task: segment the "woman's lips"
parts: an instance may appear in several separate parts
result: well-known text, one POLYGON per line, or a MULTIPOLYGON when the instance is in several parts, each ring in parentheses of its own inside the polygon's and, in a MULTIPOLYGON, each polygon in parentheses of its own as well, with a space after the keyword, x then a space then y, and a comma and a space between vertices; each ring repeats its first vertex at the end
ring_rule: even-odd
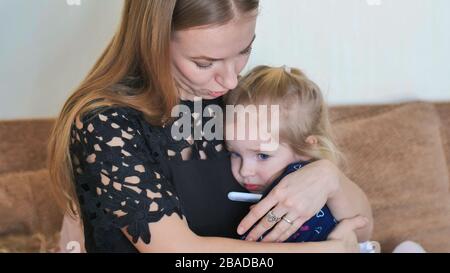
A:
POLYGON ((228 92, 226 91, 209 91, 209 93, 211 96, 216 98, 224 95, 228 92))

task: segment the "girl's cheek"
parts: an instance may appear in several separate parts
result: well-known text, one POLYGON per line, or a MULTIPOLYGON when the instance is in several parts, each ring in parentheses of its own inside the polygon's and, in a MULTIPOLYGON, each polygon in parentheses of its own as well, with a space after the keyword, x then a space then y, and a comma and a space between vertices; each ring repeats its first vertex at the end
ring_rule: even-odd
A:
POLYGON ((231 160, 231 167, 232 173, 236 180, 239 180, 239 174, 238 176, 239 171, 239 167, 240 163, 239 165, 238 159, 232 157, 231 160))

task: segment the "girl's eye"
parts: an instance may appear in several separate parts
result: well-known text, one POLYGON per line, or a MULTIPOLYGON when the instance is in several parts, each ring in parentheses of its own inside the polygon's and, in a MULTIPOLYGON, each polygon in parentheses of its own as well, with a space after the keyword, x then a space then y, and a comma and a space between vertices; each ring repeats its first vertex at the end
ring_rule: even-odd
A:
POLYGON ((239 154, 234 152, 230 152, 231 157, 240 157, 240 155, 239 154))
POLYGON ((266 160, 271 157, 270 156, 270 155, 260 153, 260 154, 257 155, 258 159, 261 160, 266 160))
POLYGON ((203 63, 199 63, 195 62, 196 66, 200 69, 207 69, 213 66, 213 63, 206 63, 208 64, 203 63))

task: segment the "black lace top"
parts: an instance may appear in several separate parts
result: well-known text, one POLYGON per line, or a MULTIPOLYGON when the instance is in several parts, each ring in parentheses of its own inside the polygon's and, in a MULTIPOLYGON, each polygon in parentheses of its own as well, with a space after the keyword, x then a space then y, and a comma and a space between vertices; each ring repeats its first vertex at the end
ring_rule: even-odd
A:
MULTIPOLYGON (((172 126, 160 127, 152 126, 145 121, 141 113, 131 108, 107 108, 95 114, 87 115, 80 121, 74 123, 70 149, 73 165, 77 193, 80 204, 84 227, 86 250, 90 252, 136 252, 133 245, 120 230, 125 228, 135 242, 140 239, 146 243, 151 243, 151 232, 148 224, 159 221, 163 216, 175 214, 186 217, 191 230, 202 236, 216 236, 238 238, 236 231, 237 224, 248 211, 247 205, 227 200, 227 192, 232 191, 245 191, 234 179, 230 172, 229 156, 221 140, 208 140, 204 138, 188 137, 187 139, 175 140, 171 135, 172 126)), ((200 115, 205 109, 214 115, 214 105, 221 105, 221 99, 202 102, 201 109, 194 109, 194 102, 182 102, 192 113, 191 118, 192 124, 191 131, 194 136, 195 125, 206 124, 210 118, 200 115)))

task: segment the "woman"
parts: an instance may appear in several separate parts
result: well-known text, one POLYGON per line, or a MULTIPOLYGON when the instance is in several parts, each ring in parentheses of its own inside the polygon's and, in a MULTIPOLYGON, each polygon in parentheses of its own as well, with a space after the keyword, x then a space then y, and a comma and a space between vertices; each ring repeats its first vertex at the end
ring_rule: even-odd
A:
MULTIPOLYGON (((304 252, 358 251, 356 235, 361 242, 370 238, 372 223, 370 207, 363 192, 328 161, 318 161, 286 177, 267 197, 249 211, 244 204, 228 202, 225 195, 230 191, 245 191, 233 179, 229 166, 229 157, 220 140, 192 139, 175 140, 170 133, 174 122, 170 112, 179 104, 194 110, 194 97, 204 98, 201 110, 217 104, 221 105, 221 97, 236 86, 239 74, 247 62, 254 39, 258 4, 258 0, 127 0, 125 4, 120 27, 110 44, 81 85, 66 103, 56 123, 49 145, 50 172, 53 179, 53 187, 63 206, 74 214, 80 211, 84 227, 86 250, 90 252, 304 252), (317 243, 285 244, 275 243, 285 240, 327 202, 334 202, 347 211, 350 219, 342 221, 326 242, 317 243), (265 244, 250 242, 272 227, 265 244), (254 225, 258 223, 244 241, 232 239, 240 235, 254 225), (292 222, 276 221, 265 215, 288 218, 292 222)), ((210 118, 191 115, 195 124, 207 122, 210 118)))

